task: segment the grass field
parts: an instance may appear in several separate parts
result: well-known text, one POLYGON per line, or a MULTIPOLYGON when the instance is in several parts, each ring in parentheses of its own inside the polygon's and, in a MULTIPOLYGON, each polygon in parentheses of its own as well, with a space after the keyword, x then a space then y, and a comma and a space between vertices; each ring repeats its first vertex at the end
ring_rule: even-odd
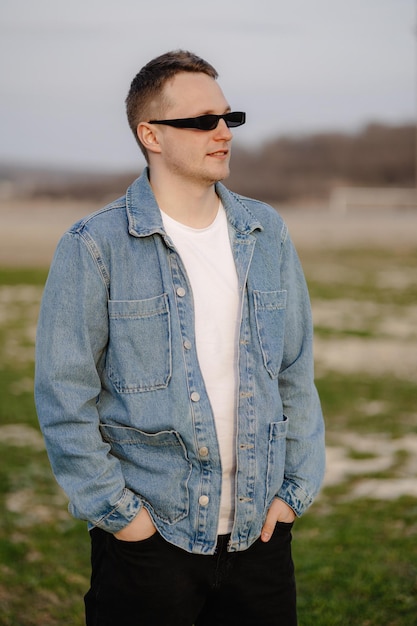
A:
MULTIPOLYGON (((311 292, 316 329, 317 382, 327 423, 328 468, 323 492, 308 513, 294 527, 294 555, 298 578, 300 626, 411 626, 417 624, 417 252, 416 246, 366 247, 300 250, 311 292)), ((70 518, 66 511, 66 499, 53 480, 39 432, 33 402, 33 352, 37 313, 46 274, 44 270, 6 268, 0 271, 0 626, 83 625, 83 595, 89 584, 89 543, 85 525, 70 518)))

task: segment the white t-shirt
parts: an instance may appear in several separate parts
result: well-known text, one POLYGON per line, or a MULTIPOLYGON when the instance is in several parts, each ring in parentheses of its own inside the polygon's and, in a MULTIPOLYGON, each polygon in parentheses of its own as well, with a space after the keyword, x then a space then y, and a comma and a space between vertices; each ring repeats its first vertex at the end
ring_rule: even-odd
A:
POLYGON ((235 443, 235 413, 237 377, 237 341, 239 301, 237 275, 229 239, 226 214, 221 202, 216 218, 208 228, 198 229, 189 227, 176 221, 161 211, 165 230, 173 242, 184 264, 192 288, 195 312, 196 347, 200 366, 214 415, 220 449, 223 475, 218 534, 225 534, 231 531, 234 509, 235 443))

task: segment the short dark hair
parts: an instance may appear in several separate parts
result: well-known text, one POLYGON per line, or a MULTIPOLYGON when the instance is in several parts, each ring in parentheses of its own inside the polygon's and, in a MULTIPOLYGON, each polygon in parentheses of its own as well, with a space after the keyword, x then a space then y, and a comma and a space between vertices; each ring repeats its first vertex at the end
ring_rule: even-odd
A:
MULTIPOLYGON (((182 50, 174 50, 161 55, 147 63, 137 74, 132 81, 126 100, 126 109, 128 122, 137 142, 146 158, 146 151, 137 135, 137 126, 142 121, 149 121, 152 107, 155 103, 155 99, 161 96, 166 83, 178 73, 185 72, 204 73, 216 80, 218 78, 218 74, 214 67, 203 59, 191 52, 182 50)), ((162 112, 163 101, 158 102, 159 111, 152 110, 154 115, 160 116, 162 112)))

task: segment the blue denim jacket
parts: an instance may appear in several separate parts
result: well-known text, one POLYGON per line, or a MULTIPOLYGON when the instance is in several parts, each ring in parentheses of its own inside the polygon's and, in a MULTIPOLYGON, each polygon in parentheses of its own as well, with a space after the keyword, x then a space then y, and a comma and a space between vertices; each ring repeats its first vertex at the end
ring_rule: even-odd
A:
MULTIPOLYGON (((198 362, 195 343, 192 292, 183 264, 165 230, 145 171, 122 198, 74 225, 59 242, 45 287, 38 326, 35 391, 37 411, 55 476, 70 499, 70 513, 112 533, 124 528, 145 505, 163 538, 192 553, 213 554, 216 544, 222 472, 214 419, 198 362)), ((324 428, 320 404, 313 380, 312 329, 309 299, 303 273, 285 224, 275 210, 266 204, 234 194, 219 183, 216 187, 228 217, 231 244, 237 270, 241 300, 241 319, 238 351, 239 385, 236 399, 237 431, 236 439, 235 516, 229 551, 246 550, 259 536, 269 506, 275 497, 283 499, 301 516, 320 488, 324 470, 324 428)))

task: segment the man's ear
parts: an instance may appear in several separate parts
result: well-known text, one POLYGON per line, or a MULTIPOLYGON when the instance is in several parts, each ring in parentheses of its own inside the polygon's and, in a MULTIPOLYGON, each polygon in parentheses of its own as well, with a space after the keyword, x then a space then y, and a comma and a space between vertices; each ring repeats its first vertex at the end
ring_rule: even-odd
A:
POLYGON ((156 153, 160 153, 161 149, 159 144, 157 130, 153 125, 146 122, 140 122, 137 127, 137 135, 139 140, 147 151, 156 153))

